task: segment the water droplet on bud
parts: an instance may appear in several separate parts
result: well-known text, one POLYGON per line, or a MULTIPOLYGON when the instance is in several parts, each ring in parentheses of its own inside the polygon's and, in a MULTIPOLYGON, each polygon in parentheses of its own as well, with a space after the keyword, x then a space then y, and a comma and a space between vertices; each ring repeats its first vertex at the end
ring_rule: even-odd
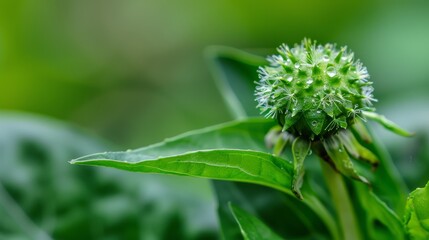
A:
POLYGON ((309 78, 306 83, 309 85, 313 83, 313 79, 309 78))
POLYGON ((321 110, 317 110, 316 113, 319 114, 321 113, 321 110))
POLYGON ((317 125, 317 121, 313 121, 311 122, 312 126, 316 126, 317 125))
POLYGON ((334 67, 330 66, 332 67, 328 67, 326 71, 327 75, 330 77, 334 77, 337 73, 334 67))
POLYGON ((293 76, 289 76, 285 79, 289 82, 291 82, 293 80, 293 76))
POLYGON ((299 63, 295 63, 294 67, 297 68, 301 67, 300 66, 300 64, 299 63))

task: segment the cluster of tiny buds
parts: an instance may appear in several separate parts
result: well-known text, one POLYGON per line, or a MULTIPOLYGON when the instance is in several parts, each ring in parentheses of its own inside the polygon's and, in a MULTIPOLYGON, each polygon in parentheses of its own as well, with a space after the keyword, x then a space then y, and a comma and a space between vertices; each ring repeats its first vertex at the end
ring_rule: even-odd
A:
POLYGON ((373 111, 372 102, 376 101, 372 94, 373 90, 366 67, 358 60, 354 60, 354 54, 345 47, 338 49, 332 44, 321 45, 305 38, 301 43, 291 48, 284 44, 277 49, 278 54, 268 57, 269 66, 265 66, 258 69, 259 79, 255 93, 258 108, 268 118, 274 118, 278 120, 284 131, 288 131, 295 134, 306 135, 312 139, 338 132, 339 129, 344 128, 352 124, 356 117, 363 118, 361 111, 373 111))

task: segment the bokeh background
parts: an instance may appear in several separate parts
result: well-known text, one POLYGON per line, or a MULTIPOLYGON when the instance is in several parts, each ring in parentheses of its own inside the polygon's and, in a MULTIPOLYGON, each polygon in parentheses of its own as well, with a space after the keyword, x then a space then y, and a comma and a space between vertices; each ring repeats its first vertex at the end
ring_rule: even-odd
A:
MULTIPOLYGON (((429 161, 429 27, 429 2, 424 0, 396 1, 240 1, 222 0, 212 1, 126 0, 122 1, 88 0, 63 1, 49 0, 0 1, 0 111, 32 113, 63 121, 82 128, 109 143, 109 151, 140 147, 186 131, 230 120, 230 115, 205 62, 204 51, 210 45, 223 45, 246 49, 264 49, 271 53, 280 43, 293 44, 307 37, 317 40, 321 43, 333 42, 350 47, 367 67, 374 83, 378 111, 406 128, 419 133, 415 139, 403 139, 375 128, 397 160, 401 173, 412 177, 415 171, 429 171, 418 167, 418 161, 429 161)), ((209 196, 208 184, 195 183, 209 196)), ((173 186, 175 179, 162 185, 173 186)))

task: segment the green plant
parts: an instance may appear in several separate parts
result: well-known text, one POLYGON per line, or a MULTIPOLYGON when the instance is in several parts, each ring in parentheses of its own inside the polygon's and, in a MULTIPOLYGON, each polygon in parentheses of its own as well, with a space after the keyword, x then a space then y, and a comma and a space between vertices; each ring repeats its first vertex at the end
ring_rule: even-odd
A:
POLYGON ((132 151, 100 153, 86 156, 70 161, 74 164, 111 167, 135 172, 168 174, 208 178, 221 181, 214 181, 214 188, 217 192, 219 217, 223 239, 237 239, 241 236, 246 239, 399 239, 427 239, 429 235, 429 185, 422 189, 416 189, 406 201, 407 189, 397 174, 391 160, 365 124, 367 118, 378 122, 388 129, 402 135, 410 135, 382 116, 374 113, 371 83, 365 67, 345 48, 337 49, 334 44, 319 45, 309 40, 305 40, 292 48, 282 45, 278 50, 279 54, 268 58, 269 64, 261 57, 229 48, 212 48, 208 53, 221 90, 233 113, 239 120, 186 133, 153 145, 132 151), (257 114, 254 102, 255 94, 259 108, 269 119, 250 117, 257 114), (260 80, 255 83, 257 66, 260 80))

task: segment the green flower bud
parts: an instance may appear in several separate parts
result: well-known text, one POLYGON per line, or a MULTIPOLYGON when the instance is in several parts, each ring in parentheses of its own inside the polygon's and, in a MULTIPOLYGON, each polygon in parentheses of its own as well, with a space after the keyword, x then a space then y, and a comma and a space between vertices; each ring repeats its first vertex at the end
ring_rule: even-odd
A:
POLYGON ((305 138, 313 140, 328 137, 353 124, 357 117, 364 118, 363 111, 373 111, 372 102, 376 101, 372 94, 373 90, 367 70, 359 60, 355 60, 352 52, 345 47, 338 50, 334 44, 318 45, 313 41, 305 39, 300 44, 290 48, 284 44, 277 49, 279 55, 268 56, 269 66, 260 67, 258 71, 259 77, 255 94, 259 109, 268 118, 276 118, 284 130, 296 136, 300 135, 305 138))

